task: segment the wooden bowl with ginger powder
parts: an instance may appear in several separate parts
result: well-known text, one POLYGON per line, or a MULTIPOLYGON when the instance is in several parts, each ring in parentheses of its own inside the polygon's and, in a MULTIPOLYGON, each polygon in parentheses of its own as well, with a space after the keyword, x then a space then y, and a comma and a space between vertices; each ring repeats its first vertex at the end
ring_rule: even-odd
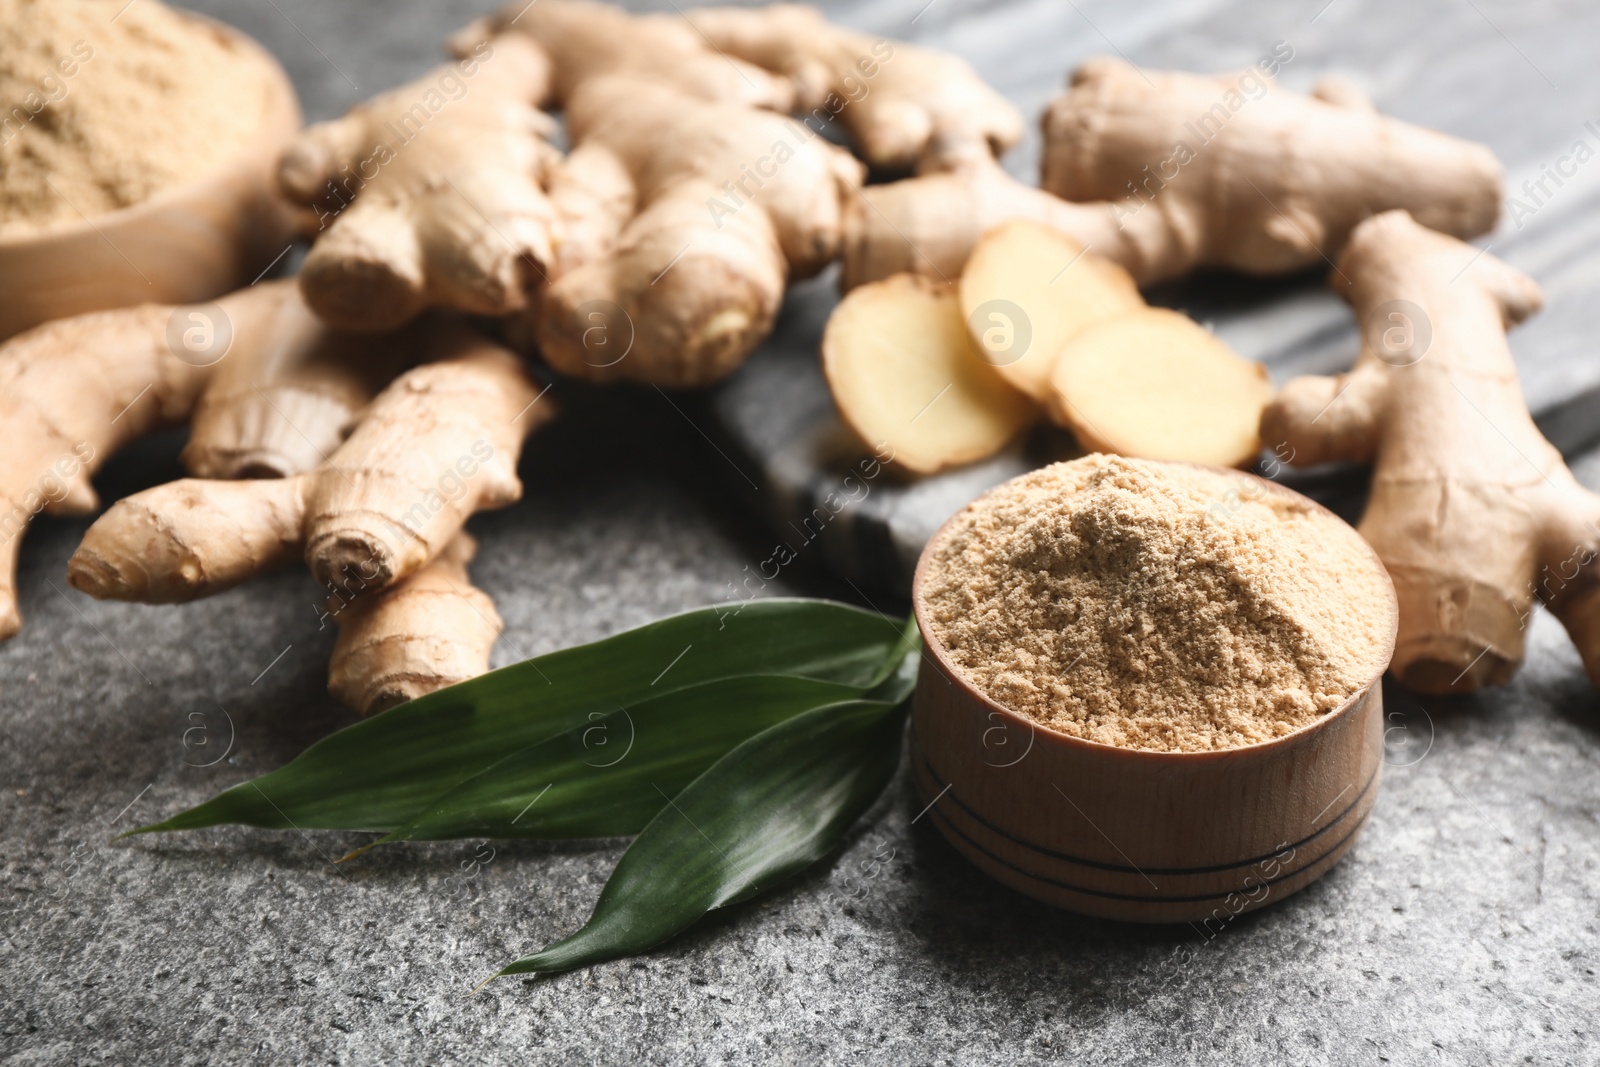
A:
POLYGON ((1280 899, 1322 876, 1348 850, 1375 800, 1382 763, 1382 676, 1393 652, 1397 623, 1396 595, 1380 561, 1352 527, 1296 492, 1241 472, 1093 454, 1017 477, 979 498, 944 524, 920 556, 913 603, 927 649, 914 700, 912 758, 917 786, 931 818, 959 852, 1000 881, 1042 901, 1091 915, 1144 922, 1188 921, 1212 933, 1234 916, 1280 899))
POLYGON ((287 249, 294 231, 293 215, 275 195, 276 157, 301 125, 300 107, 288 77, 271 54, 242 33, 214 21, 149 0, 130 5, 124 0, 0 0, 0 163, 0 340, 45 321, 94 310, 145 303, 202 302, 249 283, 287 249))

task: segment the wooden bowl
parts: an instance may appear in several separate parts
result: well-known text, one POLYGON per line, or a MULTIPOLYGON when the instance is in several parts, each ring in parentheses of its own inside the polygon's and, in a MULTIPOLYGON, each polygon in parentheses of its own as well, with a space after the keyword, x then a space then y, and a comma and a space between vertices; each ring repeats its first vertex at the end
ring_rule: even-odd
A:
MULTIPOLYGON (((913 586, 914 607, 926 648, 913 703, 911 755, 916 785, 929 817, 956 849, 992 877, 1040 901, 1092 916, 1143 922, 1191 922, 1208 937, 1239 914, 1284 898, 1327 872, 1348 851, 1375 801, 1382 768, 1383 715, 1380 671, 1345 703, 1304 727, 1271 742, 1207 752, 1144 751, 1103 745, 1053 731, 991 700, 962 678, 930 626, 923 591, 934 549, 950 533, 954 518, 937 532, 919 559, 913 586)), ((1399 616, 1388 582, 1388 650, 1393 648, 1399 616)), ((1300 495, 1258 478, 1268 492, 1300 495)))
POLYGON ((174 304, 207 301, 250 282, 287 247, 294 231, 293 215, 273 193, 277 154, 302 124, 295 90, 282 68, 264 48, 234 28, 185 11, 234 40, 258 62, 268 83, 268 106, 255 137, 230 163, 132 206, 0 240, 0 340, 49 320, 95 310, 150 302, 174 304))

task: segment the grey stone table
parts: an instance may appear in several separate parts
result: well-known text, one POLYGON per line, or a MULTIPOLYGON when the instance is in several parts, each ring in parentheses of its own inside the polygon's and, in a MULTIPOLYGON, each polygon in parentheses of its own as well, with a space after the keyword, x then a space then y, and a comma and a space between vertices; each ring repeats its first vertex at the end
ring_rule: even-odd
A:
MULTIPOLYGON (((20 580, 28 625, 0 656, 0 1064, 534 1062, 578 1063, 1598 1063, 1600 990, 1600 703, 1559 626, 1537 617, 1527 667, 1510 687, 1470 699, 1420 701, 1392 689, 1387 778, 1369 826, 1346 861, 1310 889, 1210 936, 1082 919, 1041 907, 986 880, 943 844, 899 780, 833 861, 760 900, 732 909, 651 955, 541 982, 503 980, 471 1000, 463 995, 496 965, 572 930, 585 919, 622 844, 449 843, 395 847, 334 868, 354 836, 229 830, 111 844, 115 832, 275 766, 350 718, 322 692, 331 632, 319 629, 310 579, 291 571, 187 608, 152 608, 94 603, 66 587, 63 566, 85 523, 45 520, 28 539, 20 580)), ((1508 160, 1554 159, 1600 110, 1592 12, 1554 4, 1204 3, 1134 7, 1105 0, 879 2, 853 6, 845 17, 875 32, 944 44, 985 60, 984 72, 1029 110, 1067 67, 1089 52, 1120 50, 1137 62, 1190 65, 1197 49, 1233 66, 1279 37, 1296 42, 1300 77, 1335 68, 1404 97, 1407 116, 1488 141, 1508 160)), ((573 390, 564 421, 535 440, 523 465, 527 499, 473 524, 484 545, 475 570, 508 621, 497 665, 722 598, 767 551, 773 489, 749 458, 727 450, 710 404, 573 390)), ((425 68, 442 33, 476 13, 474 4, 213 0, 205 8, 248 29, 284 59, 316 119, 425 68)), ((1587 276, 1556 248, 1531 268, 1559 279, 1546 320, 1524 329, 1518 348, 1592 317, 1587 276)), ((120 456, 99 481, 107 499, 177 475, 178 437, 164 437, 120 456)), ((841 596, 897 610, 893 595, 830 578, 822 553, 804 554, 770 590, 841 596)), ((1593 213, 1577 212, 1559 229, 1578 247, 1593 213)), ((1586 483, 1600 486, 1600 454, 1577 464, 1586 483)), ((1593 187, 1569 190, 1576 209, 1593 187)))

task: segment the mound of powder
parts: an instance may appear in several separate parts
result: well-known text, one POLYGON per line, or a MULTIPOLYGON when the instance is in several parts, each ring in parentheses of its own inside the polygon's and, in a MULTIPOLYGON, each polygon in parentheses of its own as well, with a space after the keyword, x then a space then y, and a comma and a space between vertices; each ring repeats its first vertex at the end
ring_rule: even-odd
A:
POLYGON ((8 236, 127 207, 212 170, 239 152, 256 135, 271 100, 265 61, 209 25, 148 0, 0 0, 0 175, 0 236, 8 236))
POLYGON ((960 512, 931 558, 922 591, 928 622, 962 676, 993 700, 1050 728, 1107 745, 1162 751, 1212 751, 1269 740, 1305 726, 1339 705, 1384 669, 1389 655, 1394 596, 1380 564, 1353 528, 1318 508, 1241 475, 1095 454, 1035 471, 999 487, 960 512))

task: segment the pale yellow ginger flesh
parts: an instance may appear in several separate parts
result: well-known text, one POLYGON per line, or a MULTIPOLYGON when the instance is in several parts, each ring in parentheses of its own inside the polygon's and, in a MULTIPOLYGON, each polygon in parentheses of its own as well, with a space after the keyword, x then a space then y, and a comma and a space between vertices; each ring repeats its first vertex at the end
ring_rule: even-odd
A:
POLYGON ((901 275, 851 291, 830 316, 822 343, 823 368, 842 418, 877 454, 891 454, 895 464, 914 473, 928 474, 992 455, 1039 417, 1038 406, 1009 385, 971 344, 954 290, 915 276, 901 275))
POLYGON ((1278 88, 1270 77, 1284 57, 1265 55, 1259 65, 1234 74, 1206 75, 1142 70, 1104 57, 1084 64, 1044 116, 1043 191, 1016 181, 990 159, 963 157, 940 172, 868 187, 846 220, 843 282, 847 287, 908 270, 949 281, 955 277, 983 232, 1016 217, 1044 222, 1126 268, 1141 284, 1173 278, 1207 265, 1266 275, 1318 265, 1339 249, 1362 218, 1391 208, 1408 208, 1433 227, 1466 238, 1494 229, 1502 193, 1502 170, 1489 148, 1379 114, 1369 101, 1343 83, 1324 83, 1308 96, 1278 88))
POLYGON ((1119 266, 1085 250, 1082 245, 1041 224, 1018 219, 991 230, 977 244, 962 273, 959 285, 961 308, 975 342, 1004 378, 1019 390, 1042 402, 1050 400, 1054 363, 1068 341, 1092 324, 1146 307, 1131 276, 1119 266))
POLYGON ((330 660, 329 691, 344 704, 370 715, 487 672, 491 650, 504 625, 489 596, 471 584, 466 568, 476 551, 476 541, 464 532, 457 535, 438 556, 420 570, 387 589, 346 602, 340 597, 330 598, 327 609, 340 629, 330 660))
POLYGON ((1147 308, 1084 329, 1063 348, 1053 371, 1050 407, 1055 420, 1071 429, 1086 449, 1148 459, 1185 461, 1227 467, 1252 464, 1260 451, 1259 426, 1262 411, 1274 394, 1264 367, 1241 357, 1190 318, 1169 309, 1147 308))
POLYGON ((1306 377, 1290 381, 1262 419, 1262 438, 1290 463, 1313 464, 1339 460, 1373 463, 1372 491, 1359 528, 1390 572, 1400 603, 1399 637, 1392 670, 1403 685, 1427 693, 1468 692, 1509 681, 1523 658, 1529 619, 1536 599, 1544 601, 1572 635, 1590 678, 1600 685, 1600 498, 1579 486, 1556 449, 1542 437, 1526 408, 1504 331, 1539 309, 1543 297, 1536 283, 1491 255, 1429 229, 1399 211, 1376 216, 1357 227, 1331 281, 1353 306, 1365 342, 1352 372, 1336 377, 1306 377))
POLYGON ((68 565, 71 584, 97 597, 155 603, 186 601, 225 590, 265 570, 302 555, 317 581, 330 591, 347 596, 386 587, 421 569, 447 545, 474 512, 509 505, 521 495, 515 467, 524 436, 548 417, 549 408, 516 356, 454 322, 433 324, 443 335, 432 350, 450 355, 407 372, 382 392, 350 437, 314 470, 288 478, 237 482, 184 479, 132 495, 114 505, 92 525, 68 565))

